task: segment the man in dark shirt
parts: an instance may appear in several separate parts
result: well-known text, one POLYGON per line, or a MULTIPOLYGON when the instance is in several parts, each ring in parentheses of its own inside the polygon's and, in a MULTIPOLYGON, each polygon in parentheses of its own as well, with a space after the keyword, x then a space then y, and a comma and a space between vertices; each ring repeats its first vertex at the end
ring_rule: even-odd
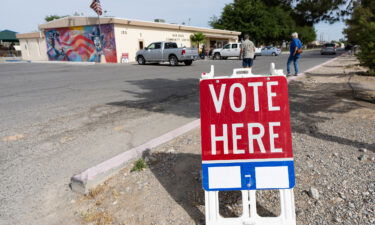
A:
POLYGON ((292 61, 294 64, 294 68, 295 72, 294 76, 297 76, 299 71, 299 69, 298 62, 301 56, 301 54, 297 51, 302 48, 302 44, 300 40, 298 38, 298 33, 294 32, 292 35, 292 40, 290 44, 290 55, 287 62, 287 74, 288 76, 291 75, 290 65, 292 61))

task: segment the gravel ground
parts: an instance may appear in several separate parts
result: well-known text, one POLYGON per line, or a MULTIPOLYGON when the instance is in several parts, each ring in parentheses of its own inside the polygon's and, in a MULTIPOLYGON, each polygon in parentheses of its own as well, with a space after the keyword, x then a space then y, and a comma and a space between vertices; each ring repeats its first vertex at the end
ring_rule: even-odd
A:
MULTIPOLYGON (((292 82, 289 87, 296 172, 296 186, 294 190, 296 203, 297 225, 328 224, 360 225, 375 224, 375 138, 375 105, 370 103, 353 99, 353 92, 348 84, 349 74, 358 72, 357 61, 351 57, 340 57, 339 59, 292 82)), ((200 130, 195 130, 185 135, 177 138, 169 143, 152 150, 145 157, 148 167, 140 172, 130 172, 133 165, 129 165, 118 174, 93 191, 88 196, 73 198, 70 205, 76 213, 76 224, 124 224, 128 225, 185 224, 204 224, 204 195, 201 185, 200 165, 201 161, 200 151, 200 130)), ((277 205, 279 198, 276 191, 258 191, 257 211, 262 216, 276 216, 281 212, 277 205)), ((221 207, 220 214, 228 217, 241 215, 241 197, 238 192, 220 192, 221 207)))

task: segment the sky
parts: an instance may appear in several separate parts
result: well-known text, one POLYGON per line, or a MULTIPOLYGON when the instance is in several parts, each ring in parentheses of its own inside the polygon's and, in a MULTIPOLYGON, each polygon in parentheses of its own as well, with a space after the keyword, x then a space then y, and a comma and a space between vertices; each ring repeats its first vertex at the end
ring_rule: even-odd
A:
MULTIPOLYGON (((163 0, 159 1, 153 0, 101 0, 103 9, 107 11, 106 15, 129 19, 134 19, 152 21, 157 18, 165 19, 169 23, 184 23, 188 25, 203 27, 209 27, 208 22, 211 16, 215 15, 219 16, 225 4, 233 2, 230 0, 163 0)), ((21 33, 37 31, 38 25, 44 23, 44 17, 51 14, 64 15, 71 15, 75 13, 82 13, 86 16, 97 16, 89 7, 92 0, 62 0, 58 1, 52 0, 0 0, 0 30, 9 29, 21 33)), ((337 40, 343 37, 342 32, 345 25, 342 23, 332 24, 321 23, 316 25, 318 40, 322 34, 325 41, 337 40)))

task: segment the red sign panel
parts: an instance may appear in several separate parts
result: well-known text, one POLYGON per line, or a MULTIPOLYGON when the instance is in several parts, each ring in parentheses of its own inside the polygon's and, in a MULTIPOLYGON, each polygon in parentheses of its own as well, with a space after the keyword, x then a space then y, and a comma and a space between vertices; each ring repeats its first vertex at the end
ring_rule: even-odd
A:
POLYGON ((201 80, 200 85, 201 117, 202 147, 202 160, 231 160, 252 159, 293 158, 288 97, 288 87, 286 78, 282 76, 257 77, 248 78, 235 78, 213 79, 201 80))

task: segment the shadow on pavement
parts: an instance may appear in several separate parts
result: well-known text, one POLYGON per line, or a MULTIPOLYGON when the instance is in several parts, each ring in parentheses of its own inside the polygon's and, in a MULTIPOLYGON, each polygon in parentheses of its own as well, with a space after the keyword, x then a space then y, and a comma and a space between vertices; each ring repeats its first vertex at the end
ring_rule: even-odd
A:
POLYGON ((123 91, 132 95, 135 100, 127 100, 107 103, 107 105, 120 106, 150 111, 151 112, 157 112, 161 113, 172 114, 189 118, 199 118, 199 80, 190 78, 188 79, 152 79, 129 81, 126 82, 136 86, 137 86, 139 91, 135 91, 123 90, 123 91))

